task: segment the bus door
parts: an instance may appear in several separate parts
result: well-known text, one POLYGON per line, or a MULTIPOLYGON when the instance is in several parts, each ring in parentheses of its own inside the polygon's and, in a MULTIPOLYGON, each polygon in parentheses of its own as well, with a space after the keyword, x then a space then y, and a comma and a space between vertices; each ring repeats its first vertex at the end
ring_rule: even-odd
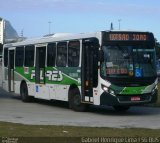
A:
POLYGON ((15 67, 14 69, 15 57, 15 48, 11 48, 13 49, 9 49, 8 54, 8 86, 9 90, 8 88, 9 92, 14 92, 15 88, 14 90, 14 71, 15 67))
POLYGON ((82 101, 84 102, 88 102, 92 103, 93 101, 93 88, 97 87, 98 83, 98 53, 99 43, 97 39, 95 38, 90 38, 92 39, 87 39, 83 40, 82 55, 82 74, 81 72, 82 76, 82 101))
POLYGON ((36 97, 44 99, 47 99, 48 97, 48 96, 45 84, 45 69, 46 53, 46 45, 37 45, 36 48, 36 57, 35 72, 35 76, 36 88, 35 86, 36 92, 36 97))

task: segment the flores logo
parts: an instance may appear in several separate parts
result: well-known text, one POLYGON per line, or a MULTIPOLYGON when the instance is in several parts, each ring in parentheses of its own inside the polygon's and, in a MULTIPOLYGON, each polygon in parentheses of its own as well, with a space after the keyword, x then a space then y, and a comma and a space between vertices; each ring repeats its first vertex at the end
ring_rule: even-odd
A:
MULTIPOLYGON (((62 81, 63 80, 63 76, 61 71, 48 71, 45 73, 45 77, 48 77, 48 80, 51 81, 62 81)), ((42 69, 40 72, 40 80, 43 80, 44 79, 44 75, 42 69)), ((32 80, 35 76, 35 70, 32 70, 31 77, 32 80)))

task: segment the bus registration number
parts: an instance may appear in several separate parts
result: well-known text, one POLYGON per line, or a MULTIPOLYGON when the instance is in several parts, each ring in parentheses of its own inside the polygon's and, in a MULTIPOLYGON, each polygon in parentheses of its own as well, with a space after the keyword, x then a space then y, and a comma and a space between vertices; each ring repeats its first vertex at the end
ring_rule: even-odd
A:
POLYGON ((141 100, 140 97, 131 97, 131 101, 140 101, 141 100))

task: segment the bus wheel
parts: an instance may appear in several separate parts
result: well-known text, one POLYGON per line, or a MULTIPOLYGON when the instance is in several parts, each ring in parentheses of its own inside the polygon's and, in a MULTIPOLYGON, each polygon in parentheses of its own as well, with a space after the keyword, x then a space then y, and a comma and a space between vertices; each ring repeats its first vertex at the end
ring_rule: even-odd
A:
POLYGON ((21 98, 23 102, 30 102, 31 101, 31 97, 28 96, 28 89, 26 83, 22 83, 21 87, 20 88, 20 92, 21 98))
POLYGON ((87 109, 87 105, 82 103, 81 102, 81 96, 78 88, 75 88, 69 91, 69 107, 75 111, 82 112, 86 110, 87 109))
POLYGON ((124 112, 128 110, 129 110, 130 106, 113 106, 114 109, 119 112, 124 112))

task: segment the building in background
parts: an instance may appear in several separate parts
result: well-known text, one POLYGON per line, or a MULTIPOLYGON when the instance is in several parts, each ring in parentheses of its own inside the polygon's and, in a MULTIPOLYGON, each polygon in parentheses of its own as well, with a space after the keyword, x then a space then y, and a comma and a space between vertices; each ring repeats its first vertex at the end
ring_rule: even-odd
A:
POLYGON ((4 42, 4 21, 1 17, 0 19, 0 58, 1 60, 2 50, 4 42))
POLYGON ((16 42, 19 40, 19 37, 16 31, 12 26, 9 21, 4 19, 0 17, 0 58, 1 58, 3 46, 3 44, 7 43, 16 42))
POLYGON ((0 17, 0 87, 2 83, 2 79, 1 76, 2 78, 1 72, 2 74, 1 69, 2 63, 2 59, 3 45, 7 43, 11 43, 16 42, 21 40, 19 39, 23 39, 19 37, 16 31, 12 26, 9 21, 6 20, 0 17))

